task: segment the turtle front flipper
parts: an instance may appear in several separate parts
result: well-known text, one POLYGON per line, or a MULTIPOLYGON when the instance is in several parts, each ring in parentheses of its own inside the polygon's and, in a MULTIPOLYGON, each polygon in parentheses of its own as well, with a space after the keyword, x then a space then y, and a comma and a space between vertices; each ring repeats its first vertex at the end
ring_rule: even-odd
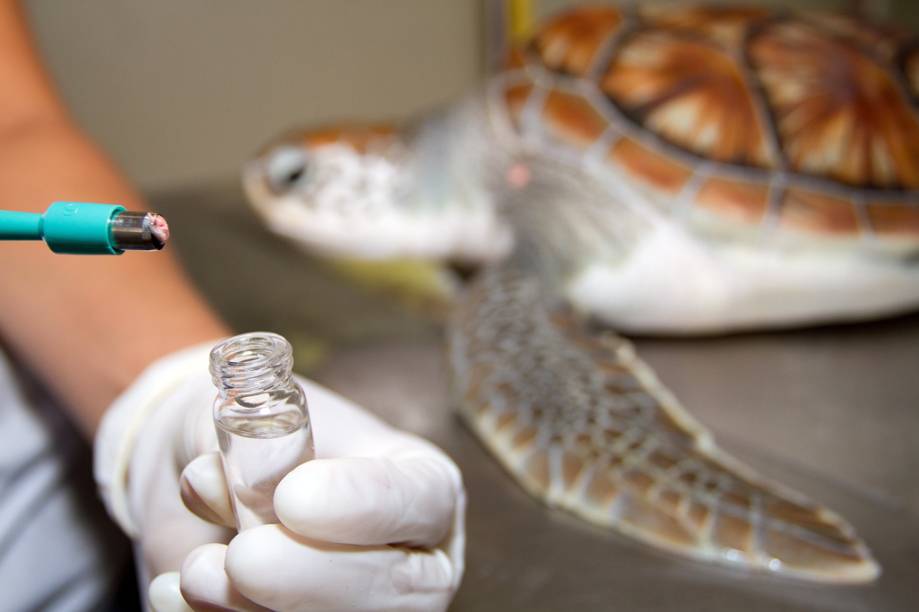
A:
POLYGON ((561 507, 588 520, 657 547, 697 559, 752 568, 805 579, 829 582, 867 582, 879 575, 879 567, 850 525, 837 514, 753 473, 716 447, 710 434, 686 413, 634 352, 630 343, 616 336, 592 337, 568 309, 554 307, 538 280, 521 274, 511 264, 487 271, 469 291, 450 324, 450 355, 463 415, 491 451, 530 493, 551 506, 561 507))

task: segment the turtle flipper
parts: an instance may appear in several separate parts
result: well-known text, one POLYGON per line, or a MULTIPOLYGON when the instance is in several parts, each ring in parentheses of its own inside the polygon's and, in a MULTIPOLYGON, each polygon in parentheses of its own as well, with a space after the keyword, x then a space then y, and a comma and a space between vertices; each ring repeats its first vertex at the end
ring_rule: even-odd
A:
POLYGON ((714 446, 711 435, 687 414, 635 354, 630 343, 616 336, 592 337, 569 310, 551 307, 538 280, 520 274, 509 265, 486 272, 470 290, 451 321, 450 354, 463 415, 491 451, 530 493, 552 506, 562 507, 590 521, 669 551, 700 559, 824 582, 863 582, 875 579, 880 569, 850 525, 837 514, 753 473, 714 446))

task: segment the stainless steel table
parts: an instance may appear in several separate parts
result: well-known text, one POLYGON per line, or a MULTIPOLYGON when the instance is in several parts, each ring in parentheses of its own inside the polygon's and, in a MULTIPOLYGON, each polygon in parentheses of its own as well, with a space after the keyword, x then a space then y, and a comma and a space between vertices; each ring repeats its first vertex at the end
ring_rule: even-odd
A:
POLYGON ((177 249, 193 277, 228 320, 240 330, 270 329, 290 336, 306 373, 379 413, 393 423, 433 439, 452 455, 462 468, 469 493, 467 571, 453 610, 653 610, 708 611, 919 610, 919 315, 878 322, 788 332, 687 340, 637 339, 638 350, 689 409, 715 432, 722 445, 755 468, 824 502, 852 520, 883 566, 884 574, 876 584, 863 587, 817 586, 690 563, 656 552, 539 505, 516 486, 450 410, 439 330, 433 321, 372 290, 343 282, 333 270, 265 232, 244 206, 240 191, 230 183, 159 194, 152 201, 174 227, 177 249))

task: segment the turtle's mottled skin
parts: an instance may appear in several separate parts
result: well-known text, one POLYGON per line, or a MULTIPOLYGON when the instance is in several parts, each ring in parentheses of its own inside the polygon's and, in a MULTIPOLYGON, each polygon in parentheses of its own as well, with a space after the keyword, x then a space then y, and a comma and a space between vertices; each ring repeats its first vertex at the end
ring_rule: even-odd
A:
POLYGON ((624 331, 698 333, 875 317, 914 308, 919 302, 919 44, 903 32, 838 16, 722 7, 659 7, 630 10, 607 7, 575 9, 550 20, 483 90, 401 132, 377 128, 317 130, 287 136, 266 149, 245 171, 252 203, 274 229, 320 252, 375 258, 414 257, 483 263, 486 269, 459 302, 450 327, 450 356, 464 415, 486 445, 534 496, 645 542, 693 557, 821 581, 854 582, 874 579, 879 568, 849 525, 834 513, 756 475, 723 453, 618 336, 590 337, 579 320, 585 315, 624 331))
POLYGON ((834 513, 756 475, 717 449, 709 433, 689 416, 634 353, 630 343, 612 334, 599 338, 588 336, 569 311, 553 308, 540 283, 507 267, 488 271, 461 306, 451 333, 451 361, 467 421, 511 473, 537 498, 655 546, 705 560, 749 566, 810 579, 833 581, 863 581, 875 577, 877 568, 851 526, 834 513))

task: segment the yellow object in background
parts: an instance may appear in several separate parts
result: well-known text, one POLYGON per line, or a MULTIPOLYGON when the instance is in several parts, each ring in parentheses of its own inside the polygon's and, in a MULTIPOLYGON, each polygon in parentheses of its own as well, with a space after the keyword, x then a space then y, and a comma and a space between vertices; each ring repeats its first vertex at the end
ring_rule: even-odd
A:
POLYGON ((445 306, 453 297, 457 288, 455 281, 447 270, 435 262, 405 259, 372 261, 344 258, 337 258, 327 260, 336 272, 362 286, 372 289, 380 290, 400 298, 404 303, 422 305, 426 307, 445 306))
POLYGON ((534 4, 533 0, 507 0, 508 15, 507 28, 507 34, 508 38, 512 44, 520 43, 528 39, 533 31, 534 23, 534 4))

